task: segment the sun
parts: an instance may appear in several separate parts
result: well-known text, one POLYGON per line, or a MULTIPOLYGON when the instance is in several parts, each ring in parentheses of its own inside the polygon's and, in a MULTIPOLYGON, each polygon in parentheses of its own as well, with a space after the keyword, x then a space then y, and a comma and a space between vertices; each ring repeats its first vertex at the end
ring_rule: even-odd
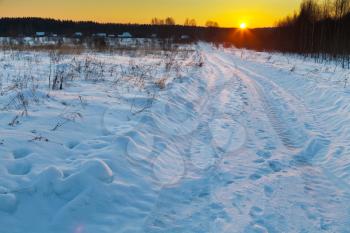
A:
POLYGON ((243 22, 240 24, 240 29, 246 29, 247 28, 247 24, 243 22))

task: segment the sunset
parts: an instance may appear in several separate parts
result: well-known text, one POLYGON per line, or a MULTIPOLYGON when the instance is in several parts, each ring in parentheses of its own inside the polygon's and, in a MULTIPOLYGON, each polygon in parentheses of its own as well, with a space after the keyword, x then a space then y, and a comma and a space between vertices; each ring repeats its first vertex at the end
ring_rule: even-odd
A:
POLYGON ((350 0, 112 0, 0 0, 0 233, 349 233, 350 225, 350 0))
POLYGON ((179 0, 175 1, 163 0, 131 0, 127 1, 119 0, 63 0, 59 1, 51 0, 2 0, 0 3, 0 14, 4 17, 39 17, 61 19, 84 20, 90 20, 100 22, 125 23, 149 23, 152 17, 173 17, 177 23, 182 24, 187 17, 195 18, 200 25, 204 25, 207 20, 213 20, 218 22, 221 27, 238 27, 242 21, 247 22, 250 27, 262 27, 273 26, 275 22, 286 15, 291 14, 299 7, 301 0, 291 0, 287 1, 275 0, 253 0, 249 1, 233 0, 179 0))
POLYGON ((240 29, 246 29, 247 28, 247 24, 244 22, 243 21, 240 25, 240 29))

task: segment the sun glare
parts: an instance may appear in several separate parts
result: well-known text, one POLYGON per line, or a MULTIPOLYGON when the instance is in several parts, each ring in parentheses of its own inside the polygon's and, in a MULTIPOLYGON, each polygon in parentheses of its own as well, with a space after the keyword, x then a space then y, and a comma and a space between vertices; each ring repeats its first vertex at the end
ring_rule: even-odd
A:
POLYGON ((240 24, 240 29, 246 29, 247 27, 246 22, 245 24, 244 22, 240 24))

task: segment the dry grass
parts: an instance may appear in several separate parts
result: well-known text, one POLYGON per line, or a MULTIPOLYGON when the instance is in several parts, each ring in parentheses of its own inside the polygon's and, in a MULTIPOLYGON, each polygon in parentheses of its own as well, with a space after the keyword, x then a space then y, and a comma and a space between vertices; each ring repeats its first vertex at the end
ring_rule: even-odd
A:
POLYGON ((32 44, 26 43, 23 38, 12 38, 7 41, 0 43, 0 50, 5 51, 23 51, 46 52, 51 53, 49 52, 55 51, 58 53, 66 55, 71 55, 92 52, 114 53, 134 57, 149 55, 154 55, 163 56, 167 53, 180 52, 187 54, 195 51, 193 49, 179 48, 179 45, 169 40, 147 40, 141 43, 136 39, 135 42, 127 43, 122 43, 120 39, 100 38, 88 38, 76 40, 76 39, 67 39, 60 38, 42 43, 34 40, 32 44))
POLYGON ((166 78, 162 78, 158 80, 155 82, 155 83, 158 88, 162 90, 165 89, 166 85, 166 78))
POLYGON ((73 54, 81 54, 87 50, 84 46, 80 45, 81 46, 61 45, 37 45, 33 46, 27 45, 18 44, 16 45, 0 45, 0 50, 5 51, 23 51, 44 52, 48 52, 56 51, 61 54, 68 54, 66 55, 73 54))

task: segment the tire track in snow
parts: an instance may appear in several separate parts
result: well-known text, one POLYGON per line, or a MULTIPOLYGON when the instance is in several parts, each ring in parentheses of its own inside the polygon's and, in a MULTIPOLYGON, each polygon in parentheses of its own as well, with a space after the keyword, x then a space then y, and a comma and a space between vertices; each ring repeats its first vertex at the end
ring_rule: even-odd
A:
MULTIPOLYGON (((262 103, 264 110, 277 134, 279 135, 281 140, 286 147, 291 150, 303 148, 305 144, 309 139, 309 136, 305 128, 306 120, 310 121, 310 116, 302 122, 296 114, 307 116, 307 114, 302 105, 297 100, 266 78, 242 66, 233 68, 233 71, 240 77, 251 84, 250 86, 256 90, 259 98, 258 100, 262 103)), ((222 62, 226 62, 224 59, 222 62)))
MULTIPOLYGON (((346 203, 349 199, 349 190, 347 186, 339 187, 342 182, 334 181, 335 177, 331 174, 319 164, 319 158, 326 156, 330 145, 329 134, 316 119, 315 115, 305 106, 303 102, 291 95, 287 92, 262 75, 258 75, 242 63, 239 67, 231 65, 233 72, 238 72, 238 77, 241 77, 250 88, 256 89, 259 98, 253 99, 260 101, 264 107, 264 110, 277 134, 281 136, 281 140, 287 149, 286 156, 280 156, 280 162, 276 161, 269 162, 273 170, 285 172, 292 182, 297 182, 294 190, 290 188, 276 192, 276 188, 274 183, 278 182, 283 185, 280 180, 283 176, 279 178, 269 175, 269 178, 274 185, 265 185, 264 192, 268 198, 264 201, 269 204, 263 208, 252 206, 252 212, 248 213, 252 216, 253 221, 245 230, 246 232, 265 231, 271 232, 284 230, 285 231, 297 231, 302 229, 314 232, 319 231, 332 232, 346 229, 348 212, 347 208, 341 203, 346 203), (291 198, 288 204, 293 205, 300 210, 294 209, 301 214, 309 215, 308 219, 300 218, 291 219, 292 214, 290 211, 280 212, 279 202, 285 202, 286 197, 291 198), (281 222, 284 228, 278 225, 278 219, 271 218, 268 214, 271 210, 274 215, 279 214, 284 217, 288 217, 290 222, 299 223, 301 220, 307 224, 299 227, 289 226, 287 222, 281 222), (297 121, 298 128, 295 132, 284 129, 286 120, 289 121, 287 125, 294 127, 293 122, 297 121), (328 215, 327 210, 338 208, 338 218, 328 215), (339 197, 335 198, 331 193, 336 191, 338 187, 345 192, 339 197), (299 138, 298 130, 303 130, 308 137, 304 141, 299 138), (292 112, 292 116, 284 114, 286 110, 292 112), (304 190, 314 190, 312 191, 303 195, 304 190), (300 193, 294 192, 299 189, 296 187, 300 185, 300 193), (297 198, 304 203, 305 204, 297 203, 297 198), (277 203, 269 201, 272 197, 277 203), (297 176, 293 178, 296 174, 300 174, 300 178, 297 176), (278 91, 270 93, 274 89, 278 91), (267 221, 266 216, 271 219, 267 221), (313 208, 315 212, 311 213, 313 208), (289 139, 290 136, 295 138, 289 139), (281 104, 284 108, 280 108, 281 104)), ((214 54, 221 63, 231 64, 232 60, 228 61, 222 54, 214 54)))

